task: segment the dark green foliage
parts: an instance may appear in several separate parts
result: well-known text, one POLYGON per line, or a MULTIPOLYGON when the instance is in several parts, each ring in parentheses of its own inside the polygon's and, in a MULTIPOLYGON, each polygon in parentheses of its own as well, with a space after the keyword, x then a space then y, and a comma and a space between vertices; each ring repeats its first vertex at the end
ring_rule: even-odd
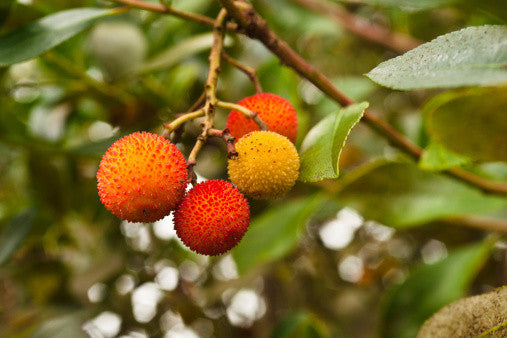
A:
MULTIPOLYGON (((134 9, 119 9, 117 1, 71 0, 4 1, 0 1, 0 335, 8 337, 75 337, 99 330, 96 320, 103 314, 118 336, 135 332, 158 337, 189 329, 203 337, 372 337, 413 337, 427 318, 446 305, 465 295, 481 293, 505 283, 505 243, 489 237, 487 229, 506 229, 506 196, 485 193, 474 185, 454 179, 444 170, 462 168, 498 186, 507 179, 506 148, 506 5, 496 0, 375 0, 335 2, 350 14, 428 42, 401 56, 349 32, 329 18, 300 6, 301 1, 252 1, 253 6, 281 38, 357 104, 341 107, 257 42, 229 31, 224 43, 228 55, 255 69, 264 90, 287 98, 297 110, 299 125, 296 146, 301 156, 301 176, 293 191, 278 201, 251 201, 251 228, 230 255, 209 259, 189 251, 175 239, 170 220, 149 224, 128 224, 111 215, 99 201, 95 177, 101 156, 115 140, 134 131, 162 132, 162 126, 189 109, 202 93, 207 77, 212 39, 212 28, 168 15, 134 9), (381 117, 425 150, 416 162, 372 130, 369 114, 381 117), (139 317, 139 303, 151 317, 139 317), (145 288, 154 292, 139 296, 136 292, 145 288)), ((226 179, 226 147, 220 138, 210 138, 197 159, 196 173, 209 178, 226 179)), ((216 96, 232 103, 254 93, 254 86, 244 74, 223 61, 216 96)), ((164 0, 179 9, 215 18, 221 7, 217 0, 164 0)), ((179 145, 186 158, 201 130, 201 119, 186 123, 179 145)), ((217 108, 214 126, 223 129, 228 112, 217 108)), ((486 320, 472 325, 500 332, 501 324, 486 320)), ((436 336, 428 321, 422 330, 436 336)), ((438 313, 454 313, 453 304, 438 313)), ((160 1, 144 0, 157 7, 160 1)))

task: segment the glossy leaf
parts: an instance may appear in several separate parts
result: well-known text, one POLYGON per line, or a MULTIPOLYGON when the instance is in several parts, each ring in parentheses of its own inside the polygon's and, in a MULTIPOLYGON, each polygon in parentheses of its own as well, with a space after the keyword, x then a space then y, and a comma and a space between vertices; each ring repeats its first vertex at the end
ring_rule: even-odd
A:
POLYGON ((301 181, 312 182, 319 181, 328 178, 337 178, 339 174, 338 161, 345 142, 351 130, 360 119, 369 103, 363 102, 339 110, 336 114, 332 114, 322 120, 309 131, 301 147, 300 153, 301 165, 299 178, 301 181))
POLYGON ((433 139, 445 147, 452 151, 476 160, 489 161, 507 161, 507 115, 505 110, 507 106, 507 86, 497 88, 476 88, 464 90, 457 90, 444 93, 432 99, 424 108, 424 118, 427 131, 433 139))
POLYGON ((117 10, 93 8, 80 8, 60 12, 44 17, 16 30, 0 36, 0 66, 5 66, 27 60, 35 57, 52 48, 90 27, 93 22, 102 17, 118 12, 117 10))
POLYGON ((444 306, 465 295, 474 278, 487 259, 493 246, 489 240, 482 243, 466 246, 450 252, 449 256, 433 265, 421 264, 414 268, 404 282, 393 287, 386 296, 381 308, 379 333, 381 337, 404 337, 415 337, 421 325, 434 313, 444 306))
POLYGON ((455 87, 475 85, 488 86, 507 83, 507 27, 498 25, 485 25, 487 26, 470 27, 443 35, 400 56, 382 63, 365 75, 380 85, 396 89, 407 90, 415 89, 455 87))
POLYGON ((240 273, 243 274, 257 265, 264 264, 282 257, 290 251, 297 243, 307 220, 311 215, 324 201, 323 197, 318 195, 302 199, 288 201, 269 210, 265 213, 252 221, 246 234, 242 240, 236 248, 232 250, 232 253, 240 273))
POLYGON ((3 231, 0 237, 0 266, 4 264, 11 256, 23 243, 32 228, 35 212, 33 209, 28 209, 18 214, 14 217, 3 231))
POLYGON ((288 316, 279 323, 271 333, 271 338, 291 338, 295 337, 300 338, 322 338, 329 337, 329 334, 321 322, 317 318, 306 312, 297 312, 288 316))
POLYGON ((507 198, 498 197, 485 194, 469 186, 454 179, 438 174, 420 170, 414 164, 407 162, 391 162, 379 161, 350 174, 345 180, 343 188, 338 197, 340 201, 358 210, 363 216, 400 229, 420 225, 437 219, 468 214, 478 214, 501 209, 507 207, 507 198))
POLYGON ((419 162, 419 167, 426 170, 443 170, 469 163, 471 159, 465 156, 460 155, 448 150, 437 142, 432 142, 424 151, 419 162))

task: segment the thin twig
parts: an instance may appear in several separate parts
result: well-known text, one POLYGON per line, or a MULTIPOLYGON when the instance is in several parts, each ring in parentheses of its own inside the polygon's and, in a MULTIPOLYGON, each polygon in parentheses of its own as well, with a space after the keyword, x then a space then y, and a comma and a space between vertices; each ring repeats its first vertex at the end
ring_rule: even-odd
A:
POLYGON ((165 130, 163 136, 166 137, 170 135, 170 133, 177 129, 181 126, 186 122, 205 115, 204 109, 199 109, 199 110, 183 114, 176 119, 169 123, 163 125, 165 130))
POLYGON ((236 153, 233 143, 235 139, 228 132, 213 130, 214 122, 214 114, 216 106, 231 109, 238 109, 251 118, 263 129, 267 129, 266 125, 257 114, 241 106, 230 103, 223 102, 217 99, 216 94, 218 79, 220 72, 221 59, 223 56, 223 52, 227 12, 226 9, 222 9, 217 17, 214 26, 212 47, 209 58, 209 71, 205 87, 204 94, 195 105, 201 105, 204 99, 204 108, 181 116, 169 124, 164 125, 165 129, 164 134, 169 135, 174 130, 181 127, 183 123, 201 116, 205 116, 202 131, 198 137, 190 154, 187 161, 189 172, 192 178, 196 178, 193 169, 196 163, 196 159, 198 154, 207 141, 208 136, 221 136, 227 144, 228 152, 228 157, 234 156, 236 153))
POLYGON ((238 26, 242 28, 246 28, 249 24, 250 23, 248 19, 244 16, 240 8, 236 7, 234 1, 224 1, 218 0, 221 4, 227 11, 232 18, 237 22, 238 26))
POLYGON ((221 101, 217 101, 216 106, 225 109, 232 110, 236 110, 244 114, 244 116, 248 118, 253 120, 259 127, 262 130, 268 130, 268 126, 267 125, 260 117, 257 112, 252 111, 247 108, 240 105, 228 102, 221 101))
POLYGON ((443 172, 449 175, 471 185, 478 187, 487 193, 500 194, 507 195, 507 183, 503 182, 495 181, 487 179, 468 171, 461 168, 452 168, 443 172))
POLYGON ((233 66, 237 68, 249 77, 254 86, 256 93, 262 93, 262 88, 259 80, 257 76, 256 70, 252 68, 241 63, 230 56, 226 53, 222 51, 222 58, 227 62, 233 66))
POLYGON ((422 44, 423 42, 403 33, 395 32, 377 24, 359 17, 349 12, 343 7, 337 4, 326 1, 318 0, 291 0, 309 9, 326 16, 337 22, 337 23, 350 32, 362 38, 383 46, 397 53, 402 54, 422 44))
POLYGON ((163 125, 164 129, 162 136, 167 138, 173 133, 171 140, 173 143, 177 143, 183 132, 183 127, 184 123, 188 121, 199 117, 204 116, 204 109, 197 109, 204 104, 205 100, 205 93, 203 92, 200 96, 185 113, 179 115, 177 119, 169 123, 163 125), (197 112, 202 112, 198 115, 197 112))
POLYGON ((231 135, 229 129, 220 130, 211 128, 212 129, 208 129, 208 136, 219 137, 223 139, 227 146, 227 158, 233 158, 239 155, 235 149, 234 141, 235 143, 236 138, 231 135))
POLYGON ((175 144, 179 143, 184 131, 183 125, 180 126, 180 127, 176 129, 170 134, 166 136, 165 131, 165 129, 163 135, 164 137, 168 137, 169 135, 170 141, 174 144, 175 144))
MULTIPOLYGON (((317 70, 300 56, 283 40, 278 37, 268 26, 266 22, 251 6, 248 10, 243 12, 236 7, 234 1, 230 0, 219 0, 221 4, 225 7, 233 18, 239 24, 239 31, 243 30, 246 35, 261 42, 286 65, 294 70, 302 77, 308 80, 333 100, 343 106, 348 106, 355 103, 352 99, 335 87, 326 76, 317 70)), ((418 160, 422 155, 422 149, 396 130, 389 124, 378 116, 367 110, 364 114, 362 120, 393 144, 394 146, 407 153, 418 160)), ((458 168, 454 168, 444 172, 469 184, 475 186, 488 193, 507 195, 507 183, 494 182, 458 168)))
POLYGON ((191 112, 196 110, 204 104, 205 102, 206 96, 204 91, 199 97, 192 105, 188 110, 187 112, 191 112))
POLYGON ((224 128, 222 137, 225 142, 226 142, 227 148, 227 158, 230 159, 237 157, 238 155, 237 151, 235 149, 235 142, 236 138, 231 135, 229 129, 225 129, 224 128))
POLYGON ((483 230, 495 231, 503 233, 507 233, 507 221, 503 219, 489 217, 477 216, 469 216, 465 217, 455 217, 441 220, 441 222, 452 225, 465 226, 483 230))
MULTIPOLYGON (((174 16, 190 21, 202 24, 213 28, 214 23, 213 19, 199 14, 191 13, 179 10, 169 6, 165 6, 160 4, 156 4, 145 1, 139 0, 112 0, 120 3, 132 7, 159 13, 166 14, 174 16)), ((233 23, 228 23, 226 27, 227 31, 236 31, 238 27, 233 23)))
POLYGON ((203 109, 204 111, 205 119, 202 132, 198 137, 196 142, 187 160, 189 171, 194 178, 194 175, 193 169, 196 163, 196 157, 206 142, 208 135, 208 130, 213 128, 214 122, 214 111, 217 100, 216 95, 216 90, 220 68, 221 54, 223 49, 225 32, 225 28, 227 13, 226 9, 221 9, 215 21, 213 33, 213 42, 209 58, 209 70, 207 80, 205 86, 205 95, 206 101, 203 109))

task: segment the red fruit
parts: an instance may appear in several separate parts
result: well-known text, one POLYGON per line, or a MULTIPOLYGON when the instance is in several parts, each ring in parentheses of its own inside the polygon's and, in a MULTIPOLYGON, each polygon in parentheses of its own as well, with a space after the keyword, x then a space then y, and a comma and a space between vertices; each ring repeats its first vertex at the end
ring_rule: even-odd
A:
MULTIPOLYGON (((260 117, 268 126, 268 130, 286 136, 291 142, 295 142, 297 135, 298 124, 296 111, 290 102, 283 98, 274 94, 268 93, 261 93, 242 99, 238 104, 254 112, 257 112, 260 117)), ((230 131, 231 135, 238 139, 250 132, 260 130, 257 124, 252 120, 247 118, 240 112, 233 110, 228 117, 226 126, 230 131)))
POLYGON ((222 180, 210 180, 198 184, 189 191, 174 214, 174 226, 178 236, 184 244, 197 253, 207 255, 219 255, 228 251, 238 244, 247 230, 250 217, 249 205, 243 194, 230 183, 222 180))
POLYGON ((109 211, 122 219, 133 222, 154 222, 166 216, 175 209, 183 197, 189 180, 186 163, 182 153, 168 139, 146 132, 135 132, 116 141, 103 156, 97 174, 98 188, 101 201, 109 211))

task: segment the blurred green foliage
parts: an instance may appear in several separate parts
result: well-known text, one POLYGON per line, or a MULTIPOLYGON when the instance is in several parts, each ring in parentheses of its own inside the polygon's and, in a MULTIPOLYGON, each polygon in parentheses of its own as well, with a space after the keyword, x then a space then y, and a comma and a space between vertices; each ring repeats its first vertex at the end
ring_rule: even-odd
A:
MULTIPOLYGON (((170 219, 152 224, 129 224, 114 217, 99 203, 95 176, 102 153, 117 139, 138 129, 161 133, 162 125, 188 109, 202 93, 208 69, 208 55, 212 41, 209 27, 165 15, 140 10, 118 11, 114 2, 90 0, 37 0, 29 1, 3 1, 0 5, 0 230, 0 337, 105 336, 163 336, 185 332, 203 337, 329 337, 414 336, 424 321, 441 307, 466 294, 477 294, 505 284, 506 255, 505 242, 486 239, 489 232, 447 223, 447 217, 484 215, 505 226, 507 198, 484 194, 480 190, 445 175, 438 170, 459 166, 491 180, 506 181, 505 144, 505 87, 469 88, 447 91, 428 89, 436 84, 427 69, 440 69, 440 60, 413 65, 419 57, 458 52, 430 44, 397 59, 393 53, 353 35, 329 19, 312 12, 291 0, 251 2, 277 34, 353 99, 366 102, 390 124, 426 150, 418 166, 361 123, 354 126, 367 104, 357 106, 347 124, 335 121, 344 111, 307 81, 300 78, 259 43, 231 33, 225 43, 228 54, 256 70, 264 91, 284 96, 294 104, 299 118, 298 150, 313 127, 332 120, 317 147, 328 151, 324 164, 319 156, 308 156, 310 172, 325 165, 333 174, 315 183, 299 182, 291 193, 279 201, 251 201, 252 227, 231 255, 209 259, 189 251, 173 236, 170 219), (407 80, 401 71, 386 77, 404 83, 396 88, 419 90, 395 91, 378 86, 362 75, 377 67, 385 70, 385 61, 406 67, 425 66, 407 80)), ((355 15, 425 41, 471 26, 495 25, 494 31, 505 32, 507 5, 501 1, 463 1, 368 0, 337 2, 355 15)), ((486 45, 483 56, 495 55, 497 62, 472 59, 488 66, 470 70, 457 61, 451 72, 455 81, 440 86, 496 85, 506 74, 505 36, 492 34, 486 26, 474 30, 486 36, 472 36, 470 51, 486 45), (467 71, 478 77, 470 80, 467 71)), ((217 96, 232 103, 255 92, 245 75, 226 63, 222 64, 217 96)), ((202 151, 196 171, 203 179, 227 178, 225 164, 226 147, 213 138, 202 151)), ((215 0, 173 0, 173 7, 215 18, 220 8, 215 0)), ((179 147, 187 157, 200 130, 198 121, 187 123, 179 147)), ((224 128, 227 112, 218 110, 216 128, 224 128)), ((436 41, 456 36, 457 32, 436 41)))

